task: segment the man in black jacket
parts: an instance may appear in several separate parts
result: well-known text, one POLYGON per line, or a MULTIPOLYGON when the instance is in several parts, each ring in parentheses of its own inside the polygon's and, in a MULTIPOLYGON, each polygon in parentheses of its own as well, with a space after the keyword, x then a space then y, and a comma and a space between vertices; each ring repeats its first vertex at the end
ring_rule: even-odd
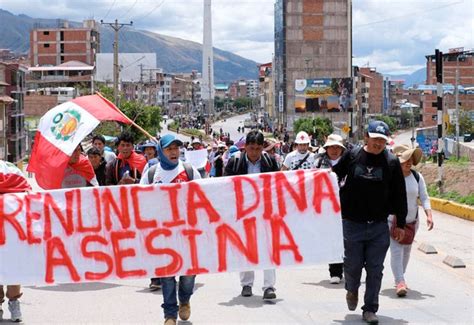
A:
MULTIPOLYGON (((226 166, 224 176, 230 176, 248 174, 271 172, 278 171, 279 169, 276 160, 265 152, 263 152, 264 146, 264 137, 262 133, 256 130, 252 130, 246 135, 245 151, 232 157, 228 162, 226 166)), ((264 270, 263 299, 276 299, 275 288, 274 288, 276 277, 274 268, 270 270, 264 270)), ((252 296, 252 288, 254 280, 254 271, 240 272, 240 277, 242 288, 241 295, 245 297, 252 296)))
POLYGON ((365 136, 365 146, 346 151, 339 163, 332 167, 342 183, 340 193, 343 224, 344 248, 344 275, 346 279, 345 287, 347 291, 346 299, 349 310, 355 310, 358 302, 358 291, 360 284, 362 268, 365 268, 367 275, 363 311, 363 319, 368 323, 375 324, 379 322, 376 313, 379 307, 378 300, 383 274, 383 264, 390 242, 390 237, 387 219, 389 214, 395 214, 397 218, 396 240, 401 240, 404 235, 404 229, 407 210, 406 193, 404 177, 398 159, 386 150, 389 131, 387 124, 381 121, 371 121, 365 136))

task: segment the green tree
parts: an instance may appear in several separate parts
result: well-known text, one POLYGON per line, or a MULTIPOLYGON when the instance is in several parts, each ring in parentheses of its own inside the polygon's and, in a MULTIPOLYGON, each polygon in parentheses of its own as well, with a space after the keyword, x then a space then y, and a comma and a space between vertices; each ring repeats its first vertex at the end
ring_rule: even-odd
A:
POLYGON ((397 130, 396 129, 397 124, 395 119, 389 116, 384 115, 374 116, 374 120, 379 120, 385 122, 388 126, 390 130, 391 134, 392 133, 397 130))
POLYGON ((238 108, 247 107, 251 107, 252 105, 252 100, 251 98, 243 97, 239 97, 234 100, 234 106, 238 108))
POLYGON ((317 118, 301 118, 295 121, 293 126, 296 134, 301 131, 305 131, 320 143, 324 142, 326 137, 330 134, 333 133, 334 129, 331 120, 328 118, 315 117, 317 118))
MULTIPOLYGON (((460 110, 459 127, 460 131, 460 135, 462 138, 463 134, 465 134, 470 133, 470 134, 474 133, 474 121, 472 120, 467 112, 463 110, 460 110)), ((456 124, 452 124, 451 123, 447 131, 448 134, 455 135, 456 133, 456 124)))
MULTIPOLYGON (((127 101, 121 97, 120 102, 120 110, 128 117, 138 125, 154 136, 161 130, 160 124, 162 120, 161 108, 157 106, 147 106, 137 101, 127 101)), ((95 133, 116 136, 120 133, 122 129, 119 123, 111 121, 103 121, 95 131, 95 133)), ((130 131, 134 136, 136 142, 140 141, 148 138, 143 133, 133 126, 125 125, 124 129, 130 131)), ((113 89, 109 87, 103 86, 98 89, 104 97, 112 101, 113 101, 113 89)))

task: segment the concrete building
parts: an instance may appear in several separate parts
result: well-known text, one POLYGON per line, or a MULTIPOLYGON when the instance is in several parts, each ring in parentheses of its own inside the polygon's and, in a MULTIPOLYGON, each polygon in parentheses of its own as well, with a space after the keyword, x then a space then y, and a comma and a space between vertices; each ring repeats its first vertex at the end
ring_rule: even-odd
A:
POLYGON ((94 77, 95 69, 94 65, 89 65, 79 61, 69 61, 56 66, 35 66, 27 68, 29 73, 26 80, 28 89, 52 88, 65 87, 74 87, 82 90, 81 95, 86 95, 94 92, 94 77))
POLYGON ((260 106, 264 111, 264 118, 266 123, 270 128, 274 128, 274 122, 277 117, 277 112, 275 111, 274 98, 274 85, 272 71, 272 63, 270 62, 259 66, 259 86, 260 106))
POLYGON ((27 145, 26 141, 27 137, 25 126, 24 101, 26 92, 26 84, 25 82, 26 68, 16 63, 0 63, 0 120, 0 136, 3 140, 0 140, 0 158, 16 164, 21 164, 26 155, 27 145))
POLYGON ((247 91, 247 97, 252 98, 257 98, 259 93, 259 82, 256 80, 248 80, 246 81, 247 91))
MULTIPOLYGON (((119 82, 137 82, 149 79, 151 74, 154 79, 152 71, 157 69, 156 62, 156 53, 119 53, 118 58, 118 62, 120 69, 120 78, 119 82)), ((95 80, 99 82, 104 82, 109 85, 113 85, 113 53, 98 53, 97 55, 95 80)))
POLYGON ((89 65, 94 65, 96 60, 96 55, 100 50, 100 35, 97 23, 93 20, 84 20, 82 27, 72 27, 67 21, 63 21, 61 26, 56 28, 46 27, 41 27, 35 28, 30 31, 30 63, 32 67, 48 65, 56 66, 69 61, 79 61, 89 65))
MULTIPOLYGON (((281 127, 285 127, 292 130, 294 120, 300 117, 304 117, 307 113, 295 113, 295 81, 303 79, 332 78, 338 78, 351 77, 351 0, 277 0, 275 4, 275 64, 274 68, 275 86, 275 102, 279 104, 279 113, 278 121, 281 127)), ((348 113, 331 113, 333 120, 347 120, 349 117, 348 113)))

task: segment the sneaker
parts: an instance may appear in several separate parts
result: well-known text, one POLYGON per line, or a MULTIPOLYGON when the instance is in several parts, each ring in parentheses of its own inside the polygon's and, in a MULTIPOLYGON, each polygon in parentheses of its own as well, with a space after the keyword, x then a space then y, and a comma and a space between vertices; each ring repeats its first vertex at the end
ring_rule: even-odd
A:
POLYGON ((241 294, 244 297, 248 297, 252 296, 252 288, 253 287, 245 285, 247 286, 243 286, 241 294))
POLYGON ((266 288, 263 295, 263 299, 269 300, 274 299, 276 299, 276 294, 274 289, 272 288, 266 288))
POLYGON ((346 295, 346 299, 347 305, 349 310, 353 311, 357 308, 358 300, 358 293, 356 292, 347 291, 346 295))
POLYGON ((405 297, 407 293, 408 290, 406 285, 405 282, 401 281, 401 282, 397 284, 396 291, 397 296, 400 297, 405 297))
POLYGON ((20 302, 17 300, 10 300, 8 303, 8 308, 11 314, 11 321, 16 322, 21 322, 22 320, 22 316, 20 308, 20 302))
POLYGON ((333 276, 334 277, 331 277, 329 282, 331 283, 329 284, 339 284, 341 282, 341 278, 337 276, 333 276))
POLYGON ((177 323, 176 319, 174 318, 166 318, 164 324, 165 325, 176 325, 177 323))
POLYGON ((190 303, 188 302, 186 303, 180 303, 178 312, 180 319, 184 320, 185 321, 189 319, 191 314, 191 310, 190 303))
POLYGON ((378 324, 379 321, 378 318, 374 312, 368 311, 364 311, 362 315, 364 321, 368 323, 369 324, 378 324))
POLYGON ((161 282, 160 278, 152 278, 149 287, 150 291, 156 291, 161 289, 161 282))

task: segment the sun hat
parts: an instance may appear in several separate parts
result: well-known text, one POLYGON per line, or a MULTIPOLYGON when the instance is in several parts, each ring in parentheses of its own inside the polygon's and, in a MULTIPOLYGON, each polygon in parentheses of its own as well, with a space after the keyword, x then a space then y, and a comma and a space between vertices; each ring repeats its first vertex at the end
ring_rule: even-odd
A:
POLYGON ((340 135, 334 134, 330 134, 327 138, 326 142, 323 146, 323 148, 326 148, 330 146, 339 146, 343 148, 343 149, 347 148, 343 145, 343 139, 340 135))
POLYGON ((393 153, 399 158, 400 163, 404 163, 410 159, 412 156, 413 158, 413 165, 417 165, 420 161, 422 157, 422 151, 419 147, 415 148, 410 148, 408 145, 402 144, 398 145, 395 145, 392 149, 393 153))
POLYGON ((298 144, 309 144, 310 142, 310 138, 308 134, 304 131, 300 131, 296 136, 295 143, 298 144))
POLYGON ((270 140, 266 140, 264 143, 264 151, 266 151, 267 152, 272 150, 277 144, 276 142, 270 140))

